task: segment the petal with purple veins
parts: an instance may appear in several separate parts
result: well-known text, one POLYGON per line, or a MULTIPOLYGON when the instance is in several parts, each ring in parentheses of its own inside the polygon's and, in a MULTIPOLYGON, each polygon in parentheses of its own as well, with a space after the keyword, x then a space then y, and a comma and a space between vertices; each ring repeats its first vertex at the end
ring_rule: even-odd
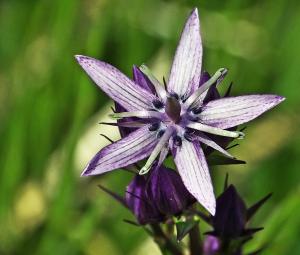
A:
POLYGON ((157 143, 156 132, 149 132, 149 124, 131 133, 124 138, 116 142, 111 144, 104 148, 99 151, 90 162, 85 169, 82 174, 84 176, 101 174, 109 171, 127 166, 145 158, 150 155, 153 149, 157 143))
POLYGON ((177 167, 179 173, 186 187, 191 194, 213 215, 215 214, 216 203, 209 171, 203 151, 200 146, 198 142, 192 143, 186 140, 182 140, 182 145, 173 149, 174 160, 177 167))
POLYGON ((134 82, 127 77, 114 67, 108 64, 98 60, 89 57, 77 55, 76 58, 78 62, 85 71, 96 84, 107 94, 115 101, 121 105, 127 110, 130 111, 143 110, 148 109, 152 102, 156 97, 144 89, 139 86, 134 82))
POLYGON ((200 25, 199 21, 198 12, 195 8, 187 20, 187 21, 183 30, 179 44, 176 51, 171 70, 168 85, 168 91, 171 93, 175 93, 181 96, 186 95, 190 95, 199 85, 201 72, 202 58, 202 43, 200 33, 200 25))
POLYGON ((133 79, 138 85, 151 93, 151 94, 155 94, 155 89, 153 85, 143 72, 139 69, 140 68, 134 65, 133 68, 133 79))
POLYGON ((281 103, 285 98, 280 96, 274 95, 250 95, 248 96, 228 97, 208 102, 205 106, 202 107, 202 112, 198 115, 202 123, 211 126, 219 128, 224 129, 230 128, 247 122, 259 116, 263 113, 281 103))

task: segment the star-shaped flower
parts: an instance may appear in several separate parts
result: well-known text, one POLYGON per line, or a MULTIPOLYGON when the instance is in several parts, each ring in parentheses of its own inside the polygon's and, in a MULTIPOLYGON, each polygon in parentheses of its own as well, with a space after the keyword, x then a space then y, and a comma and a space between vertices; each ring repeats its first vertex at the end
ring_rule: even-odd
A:
POLYGON ((97 175, 133 164, 148 157, 146 164, 141 170, 140 174, 147 173, 157 157, 160 165, 171 150, 178 171, 188 191, 213 215, 215 214, 216 201, 208 167, 201 145, 204 144, 217 150, 229 157, 232 157, 228 152, 208 137, 205 133, 234 138, 243 138, 243 133, 236 131, 229 131, 228 129, 247 122, 255 118, 284 100, 284 98, 276 95, 258 95, 230 97, 209 101, 205 100, 211 86, 219 82, 227 72, 226 68, 221 68, 207 81, 200 86, 200 82, 202 62, 202 42, 200 34, 200 27, 197 9, 194 9, 187 20, 174 58, 166 88, 151 74, 147 67, 143 65, 139 69, 147 78, 143 84, 132 81, 114 67, 108 64, 86 56, 77 55, 76 58, 81 66, 96 84, 117 103, 127 111, 112 114, 112 117, 119 119, 133 117, 132 121, 123 121, 120 125, 137 129, 118 141, 100 150, 83 171, 82 175, 97 175))

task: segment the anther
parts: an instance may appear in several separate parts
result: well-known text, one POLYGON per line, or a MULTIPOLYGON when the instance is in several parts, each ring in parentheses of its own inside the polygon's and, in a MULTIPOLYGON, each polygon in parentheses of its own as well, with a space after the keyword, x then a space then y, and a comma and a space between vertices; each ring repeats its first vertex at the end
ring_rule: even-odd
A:
POLYGON ((179 98, 178 94, 173 92, 169 94, 171 95, 169 96, 173 97, 178 100, 179 98))
POLYGON ((162 129, 162 130, 159 131, 157 135, 157 138, 161 138, 165 132, 166 131, 162 129))
POLYGON ((182 144, 182 138, 179 136, 177 135, 173 138, 174 140, 173 139, 175 146, 181 146, 182 144))
POLYGON ((160 126, 160 123, 158 122, 154 123, 153 123, 149 126, 148 130, 149 128, 149 131, 157 131, 160 126))
POLYGON ((161 109, 165 106, 164 105, 160 100, 156 99, 155 98, 152 102, 153 106, 157 109, 161 109))
POLYGON ((201 113, 202 112, 202 108, 200 107, 196 108, 195 107, 192 111, 195 115, 196 113, 196 115, 201 113))
POLYGON ((184 138, 190 142, 193 142, 194 138, 193 140, 193 132, 191 131, 186 131, 184 134, 184 138))

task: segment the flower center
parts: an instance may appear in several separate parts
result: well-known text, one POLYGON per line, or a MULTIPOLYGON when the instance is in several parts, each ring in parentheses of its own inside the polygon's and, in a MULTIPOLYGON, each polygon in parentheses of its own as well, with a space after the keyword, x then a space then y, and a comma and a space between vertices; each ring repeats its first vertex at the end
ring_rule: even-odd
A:
POLYGON ((168 116, 174 123, 178 123, 180 121, 181 117, 180 115, 181 111, 181 106, 178 100, 175 96, 171 96, 167 98, 165 107, 165 111, 168 116))

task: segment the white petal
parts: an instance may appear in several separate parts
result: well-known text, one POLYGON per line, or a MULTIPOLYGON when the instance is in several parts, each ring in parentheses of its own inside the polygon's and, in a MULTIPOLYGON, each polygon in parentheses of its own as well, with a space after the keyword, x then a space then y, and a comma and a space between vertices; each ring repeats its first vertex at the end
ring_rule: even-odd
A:
POLYGON ((202 43, 200 33, 200 25, 199 21, 198 12, 195 8, 189 17, 182 32, 180 41, 176 51, 171 70, 168 85, 168 91, 171 93, 175 93, 180 96, 185 95, 190 95, 199 85, 201 72, 202 58, 202 43))
POLYGON ((124 138, 118 141, 107 146, 99 151, 90 162, 85 169, 82 174, 83 176, 92 175, 96 175, 104 173, 109 171, 127 166, 145 158, 150 155, 153 149, 158 141, 156 137, 156 132, 152 132, 148 130, 149 124, 131 133, 124 138))
POLYGON ((81 66, 96 84, 107 94, 116 102, 123 106, 126 110, 130 111, 143 110, 148 109, 152 104, 152 102, 156 97, 138 85, 127 77, 116 68, 108 64, 98 60, 89 57, 77 55, 76 58, 78 62, 81 66))
POLYGON ((182 145, 173 150, 175 164, 182 179, 184 184, 188 190, 199 202, 202 205, 213 215, 215 214, 216 202, 213 190, 213 188, 208 167, 203 151, 198 143, 193 143, 188 141, 184 139, 182 142, 182 145))
POLYGON ((215 127, 225 129, 239 125, 247 122, 257 117, 266 111, 272 108, 283 101, 285 98, 275 95, 250 95, 248 96, 228 97, 208 102, 202 109, 202 112, 198 115, 202 123, 215 127))

